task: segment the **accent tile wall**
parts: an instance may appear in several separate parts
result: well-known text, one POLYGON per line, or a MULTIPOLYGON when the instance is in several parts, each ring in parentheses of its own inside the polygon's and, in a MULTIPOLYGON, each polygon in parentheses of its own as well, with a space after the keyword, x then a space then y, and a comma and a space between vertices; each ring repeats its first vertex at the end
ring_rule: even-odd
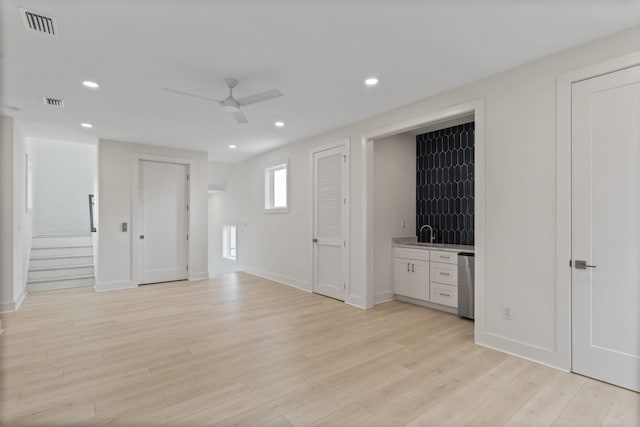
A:
MULTIPOLYGON (((427 224, 432 226, 435 232, 435 241, 439 243, 474 245, 474 123, 470 122, 444 129, 416 136, 416 236, 421 226, 427 224)), ((429 232, 425 229, 422 237, 428 240, 429 232)))

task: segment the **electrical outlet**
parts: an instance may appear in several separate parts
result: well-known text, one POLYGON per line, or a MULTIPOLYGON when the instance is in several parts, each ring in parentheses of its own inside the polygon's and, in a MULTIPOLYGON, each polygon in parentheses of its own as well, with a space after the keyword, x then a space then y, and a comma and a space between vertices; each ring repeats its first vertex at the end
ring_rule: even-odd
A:
POLYGON ((509 308, 505 308, 504 311, 503 315, 504 319, 508 320, 512 320, 513 319, 511 309, 509 308))

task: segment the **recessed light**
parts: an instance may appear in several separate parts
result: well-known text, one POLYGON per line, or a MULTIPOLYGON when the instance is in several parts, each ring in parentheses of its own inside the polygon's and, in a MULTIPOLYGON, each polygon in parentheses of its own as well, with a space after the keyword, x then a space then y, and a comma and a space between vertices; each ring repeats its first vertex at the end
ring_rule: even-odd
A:
POLYGON ((285 125, 285 123, 281 121, 277 121, 273 124, 277 127, 284 127, 285 125))
POLYGON ((368 86, 374 86, 378 84, 378 79, 374 77, 370 77, 365 80, 365 84, 368 86))
POLYGON ((234 149, 238 147, 235 145, 230 145, 228 146, 230 149, 234 149))
POLYGON ((83 85, 89 88, 90 88, 94 89, 99 88, 99 84, 95 82, 91 81, 83 81, 83 85))
POLYGON ((81 127, 86 128, 92 128, 93 126, 92 124, 88 123, 81 123, 81 127))

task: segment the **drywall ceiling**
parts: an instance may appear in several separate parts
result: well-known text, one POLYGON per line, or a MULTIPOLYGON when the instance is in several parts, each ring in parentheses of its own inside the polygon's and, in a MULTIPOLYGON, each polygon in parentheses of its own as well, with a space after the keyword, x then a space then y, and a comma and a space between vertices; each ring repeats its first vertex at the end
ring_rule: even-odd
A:
POLYGON ((104 138, 208 151, 211 160, 233 162, 383 112, 442 91, 639 24, 640 2, 633 0, 519 0, 452 1, 312 0, 304 1, 86 0, 1 0, 2 80, 2 112, 16 117, 28 137, 84 142, 104 138), (241 126, 215 104, 161 92, 163 86, 217 98, 226 96, 224 77, 235 77, 241 82, 235 93, 238 97, 273 88, 280 89, 286 96, 243 109, 250 122, 241 126), (26 30, 19 15, 19 7, 58 18, 59 37, 51 37, 26 30), (49 108, 41 101, 43 96, 65 99, 64 109, 49 108), (364 87, 363 80, 370 75, 380 78, 378 87, 364 87), (101 89, 90 91, 81 85, 82 80, 95 80, 101 89), (94 129, 80 129, 80 122, 92 122, 94 129), (287 125, 279 130, 272 124, 282 119, 287 125), (6 106, 18 107, 19 111, 10 111, 6 106))

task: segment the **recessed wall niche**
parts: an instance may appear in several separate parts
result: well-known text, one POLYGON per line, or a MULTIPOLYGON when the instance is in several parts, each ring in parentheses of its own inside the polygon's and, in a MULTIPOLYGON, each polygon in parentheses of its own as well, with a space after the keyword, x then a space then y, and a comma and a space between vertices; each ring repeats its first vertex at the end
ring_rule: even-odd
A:
MULTIPOLYGON (((449 244, 474 245, 474 123, 470 122, 415 136, 416 138, 416 236, 423 225, 427 224, 434 228, 436 242, 449 244)), ((428 231, 424 230, 424 238, 428 238, 428 231)))

